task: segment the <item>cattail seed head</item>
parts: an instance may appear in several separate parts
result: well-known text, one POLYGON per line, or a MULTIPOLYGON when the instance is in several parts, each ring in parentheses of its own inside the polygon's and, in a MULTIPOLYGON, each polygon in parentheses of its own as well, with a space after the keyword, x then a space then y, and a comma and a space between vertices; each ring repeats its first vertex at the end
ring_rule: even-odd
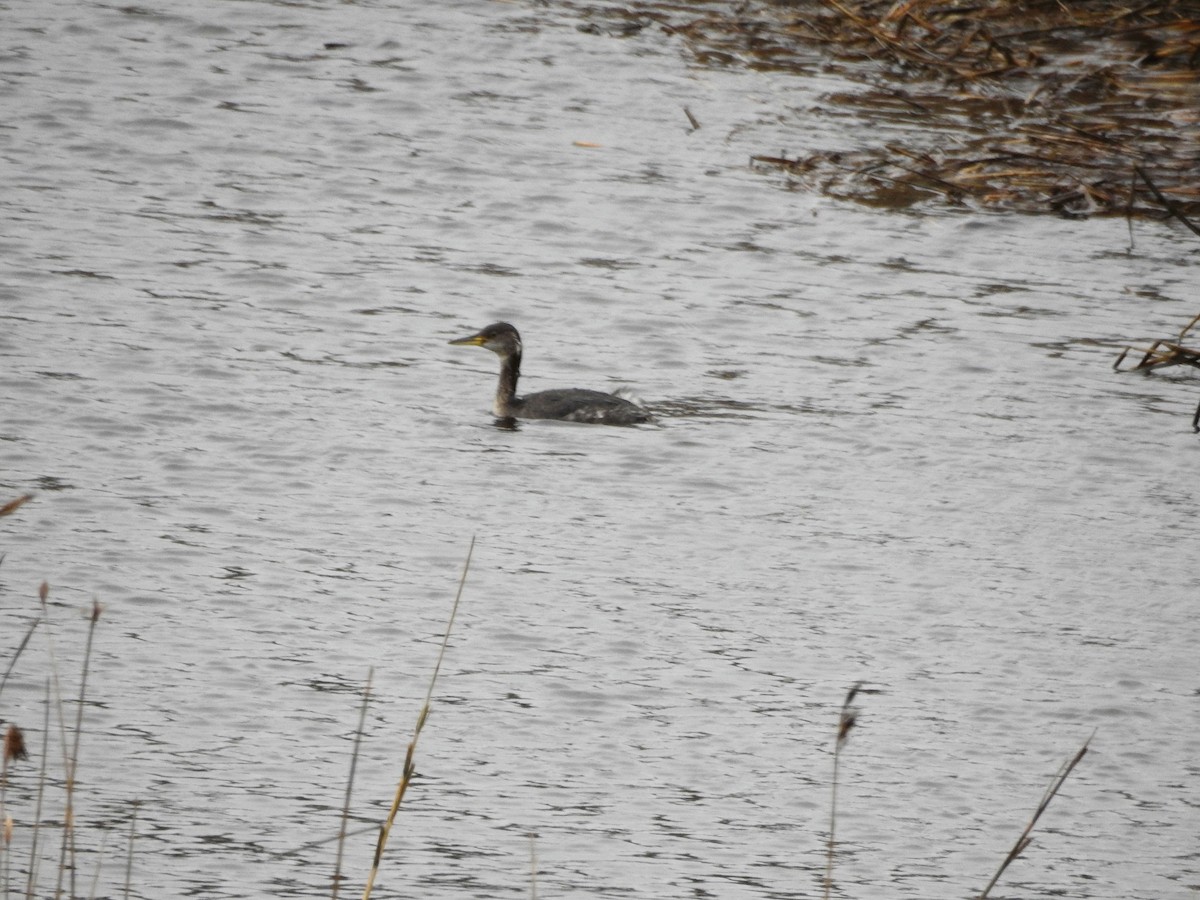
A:
POLYGON ((837 743, 841 744, 848 738, 850 731, 854 728, 857 723, 857 712, 853 710, 844 710, 840 718, 837 739, 837 743))
POLYGON ((0 517, 11 515, 25 503, 33 498, 33 494, 27 494, 8 502, 0 506, 0 517))
POLYGON ((3 759, 5 763, 16 760, 22 760, 28 757, 22 732, 15 724, 10 724, 5 734, 3 742, 3 759))

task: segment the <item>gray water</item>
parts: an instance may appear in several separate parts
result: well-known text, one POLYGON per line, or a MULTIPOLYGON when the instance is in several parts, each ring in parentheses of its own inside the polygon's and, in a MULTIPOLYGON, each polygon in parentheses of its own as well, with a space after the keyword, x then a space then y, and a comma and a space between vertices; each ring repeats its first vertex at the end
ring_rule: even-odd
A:
POLYGON ((0 698, 0 715, 26 729, 33 755, 11 771, 6 803, 25 848, 41 754, 44 680, 55 670, 74 697, 91 601, 103 603, 89 678, 79 776, 80 878, 89 883, 102 855, 99 896, 120 895, 132 801, 139 801, 132 881, 134 897, 328 896, 337 826, 362 687, 372 668, 375 682, 356 779, 346 895, 358 896, 425 692, 470 539, 477 543, 453 637, 375 897, 527 897, 534 831, 540 896, 765 898, 821 895, 834 729, 846 688, 862 680, 861 715, 841 758, 836 896, 958 898, 978 893, 1023 828, 1055 770, 1095 732, 1088 753, 993 896, 1163 900, 1200 891, 1197 625, 1195 377, 1115 375, 1110 364, 1124 342, 1171 336, 1195 313, 1196 239, 1170 223, 1127 224, 938 211, 908 214, 838 205, 747 167, 753 153, 850 147, 880 140, 878 129, 813 111, 838 80, 695 67, 680 44, 653 28, 626 39, 583 32, 576 12, 517 3, 277 3, 249 1, 144 7, 60 2, 10 4, 3 14, 0 287, 0 501, 33 491, 37 499, 1 522, 0 645, 6 659, 38 612, 37 584, 49 580, 51 609, 0 698), (532 422, 510 431, 492 424, 493 356, 445 343, 499 318, 516 322, 526 338, 525 387, 630 388, 658 413, 657 425, 626 429, 532 422))

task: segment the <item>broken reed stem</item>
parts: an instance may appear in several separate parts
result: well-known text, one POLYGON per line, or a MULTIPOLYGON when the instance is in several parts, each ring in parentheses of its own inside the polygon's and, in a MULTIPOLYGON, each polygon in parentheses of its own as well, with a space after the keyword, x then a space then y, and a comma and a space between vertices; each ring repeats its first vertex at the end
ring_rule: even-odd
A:
POLYGON ((829 900, 833 881, 832 877, 835 853, 835 842, 838 782, 839 778, 840 752, 850 733, 857 723, 857 710, 850 706, 862 687, 862 682, 857 682, 848 691, 839 716, 839 722, 835 745, 831 794, 830 821, 827 849, 827 858, 824 882, 824 900, 829 900))
POLYGON ((342 864, 347 833, 352 792, 369 703, 373 678, 373 667, 368 669, 368 675, 364 689, 359 719, 355 734, 348 778, 345 792, 337 843, 335 865, 332 886, 332 899, 338 900, 342 878, 342 864))
POLYGON ((1030 820, 995 874, 979 896, 979 900, 985 900, 1008 866, 1024 851, 1031 841, 1030 835, 1037 822, 1072 771, 1087 753, 1089 744, 1095 732, 1093 733, 1074 756, 1059 769, 1034 812, 1030 820))
POLYGON ((415 769, 415 753, 420 734, 430 710, 430 703, 459 605, 469 568, 475 542, 472 537, 441 646, 429 684, 426 697, 418 716, 411 741, 408 746, 401 778, 387 818, 381 827, 371 869, 363 893, 363 900, 370 898, 391 828, 415 769))

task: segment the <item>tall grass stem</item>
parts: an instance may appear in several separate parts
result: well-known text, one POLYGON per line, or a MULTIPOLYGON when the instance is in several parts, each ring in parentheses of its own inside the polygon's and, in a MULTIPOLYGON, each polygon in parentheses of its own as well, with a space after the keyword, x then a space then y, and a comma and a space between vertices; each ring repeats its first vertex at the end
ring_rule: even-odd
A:
POLYGON ((476 539, 472 536, 447 626, 428 687, 425 701, 419 713, 411 741, 408 746, 402 774, 387 818, 381 827, 371 869, 363 893, 363 900, 370 898, 391 829, 415 770, 415 754, 419 737, 429 713, 432 697, 461 599, 476 539))
POLYGON ((838 727, 835 741, 831 793, 830 816, 823 898, 829 900, 833 884, 833 871, 836 845, 837 797, 839 778, 840 756, 842 748, 847 740, 851 731, 857 723, 857 710, 851 705, 862 687, 862 682, 857 682, 848 691, 839 715, 838 727))
POLYGON ((33 900, 36 893, 39 865, 38 850, 46 785, 48 778, 47 768, 49 756, 51 694, 51 682, 48 677, 45 684, 43 708, 43 745, 40 762, 33 825, 26 891, 26 900, 33 900))
POLYGON ((1006 869, 1028 846, 1031 842, 1030 836, 1039 819, 1063 785, 1070 774, 1087 753, 1090 742, 1096 732, 1092 733, 1073 757, 1061 766, 1048 787, 1028 823, 992 878, 979 896, 979 900, 985 900, 1006 869))
POLYGON ((73 735, 70 750, 66 758, 66 806, 64 817, 63 846, 60 854, 59 885, 56 896, 61 893, 61 883, 63 870, 69 871, 69 895, 76 898, 76 840, 74 798, 82 730, 82 720, 86 696, 86 689, 96 626, 103 608, 94 600, 87 633, 73 735))
POLYGON ((125 871, 123 894, 124 900, 128 900, 131 889, 137 817, 140 806, 140 800, 133 800, 132 806, 125 871))
POLYGON ((338 900, 342 878, 342 865, 350 812, 352 792, 365 724, 365 719, 369 705, 373 679, 373 668, 369 668, 361 705, 359 718, 355 734, 348 778, 345 792, 337 841, 335 867, 332 883, 332 899, 338 900))

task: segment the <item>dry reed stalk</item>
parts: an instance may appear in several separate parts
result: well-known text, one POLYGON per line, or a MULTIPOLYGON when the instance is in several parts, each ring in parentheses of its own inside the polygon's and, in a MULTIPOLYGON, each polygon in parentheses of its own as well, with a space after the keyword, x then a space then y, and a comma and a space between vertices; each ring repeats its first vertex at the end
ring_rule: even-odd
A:
POLYGON ((1182 343, 1188 334, 1200 321, 1200 314, 1198 314, 1180 331, 1179 342, 1182 343))
POLYGON ((1194 234, 1200 236, 1200 228, 1190 221, 1180 210, 1178 206, 1171 201, 1160 191, 1158 187, 1141 166, 1134 166, 1134 170, 1147 185, 1155 197, 1159 201, 1169 214, 1178 220, 1194 234))
POLYGON ((26 892, 26 900, 33 900, 37 884, 37 875, 39 863, 38 849, 41 827, 43 805, 47 780, 47 766, 49 757, 48 746, 50 727, 51 688, 49 679, 46 679, 43 706, 43 749, 41 754, 29 858, 26 892))
MULTIPOLYGON (((53 631, 49 630, 48 583, 43 581, 39 589, 39 599, 42 611, 41 618, 47 622, 46 641, 51 673, 46 683, 44 747, 39 775, 38 796, 33 838, 35 848, 41 828, 41 815, 47 778, 50 710, 52 706, 57 714, 57 722, 60 745, 62 750, 64 772, 69 774, 70 770, 64 710, 53 635, 53 631)), ((64 821, 63 841, 54 896, 62 897, 62 885, 65 863, 65 853, 68 841, 67 831, 72 825, 70 814, 71 806, 70 797, 71 789, 69 776, 66 785, 68 798, 64 821)), ((31 850, 28 899, 32 900, 37 870, 40 860, 31 850)))
POLYGON ((538 900, 538 833, 534 832, 529 832, 529 900, 538 900))
POLYGON ((849 689, 840 712, 834 752, 829 833, 827 847, 827 857, 824 881, 824 900, 829 900, 833 882, 832 878, 835 852, 835 841, 838 779, 841 750, 851 731, 857 723, 857 711, 851 704, 861 689, 863 682, 857 682, 849 689))
POLYGON ((371 869, 363 893, 363 900, 369 900, 379 869, 390 831, 415 770, 415 753, 419 737, 429 713, 432 696, 444 657, 459 605, 469 568, 475 542, 473 537, 470 543, 447 626, 428 687, 426 697, 417 719, 412 738, 408 746, 401 777, 387 818, 381 827, 371 869))
POLYGON ((0 853, 3 857, 3 873, 4 897, 8 898, 11 873, 11 845, 14 826, 12 816, 7 813, 5 803, 8 778, 8 768, 10 763, 28 758, 23 735, 19 727, 10 723, 3 740, 3 748, 0 754, 0 825, 3 829, 3 834, 0 840, 0 853))
POLYGON ((349 773, 344 798, 336 848, 335 869, 332 881, 332 899, 338 900, 342 878, 342 866, 349 819, 352 792, 365 724, 365 719, 369 704, 373 677, 373 668, 369 668, 361 705, 359 719, 355 734, 349 773))
POLYGON ((101 834, 100 844, 97 855, 96 867, 94 871, 91 887, 88 896, 90 900, 94 900, 97 890, 102 869, 109 833, 109 829, 104 829, 101 834))
POLYGON ((989 893, 1007 868, 1031 843, 1030 835, 1037 822, 1074 768, 1083 758, 1087 751, 1093 733, 1074 756, 1063 765, 1055 775, 1028 823, 997 871, 979 896, 979 900, 986 900, 989 893))
MULTIPOLYGON (((3 688, 21 655, 25 649, 35 630, 45 616, 39 616, 34 619, 13 654, 9 664, 4 674, 0 679, 0 694, 3 688)), ((44 611, 48 592, 48 583, 43 581, 39 588, 39 597, 44 611)), ((14 501, 6 505, 6 508, 22 502, 33 495, 28 495, 19 501, 14 501)))
POLYGON ((69 892, 72 897, 76 896, 76 857, 74 795, 82 729, 82 719, 86 695, 86 688, 95 629, 103 608, 99 602, 94 601, 86 639, 72 745, 66 758, 65 785, 66 804, 56 896, 60 895, 64 870, 69 870, 70 876, 69 892))
MULTIPOLYGON (((1158 340, 1147 350, 1143 351, 1143 357, 1133 368, 1133 370, 1151 371, 1158 368, 1176 365, 1189 365, 1200 368, 1200 350, 1189 349, 1183 344, 1191 330, 1200 322, 1200 313, 1182 329, 1176 342, 1158 340)), ((1133 348, 1127 347, 1121 352, 1113 367, 1117 371, 1133 348)))
MULTIPOLYGON (((1161 368, 1179 365, 1186 365, 1200 369, 1200 349, 1190 348, 1182 344, 1189 333, 1200 321, 1200 315, 1197 315, 1182 329, 1177 342, 1162 340, 1155 341, 1148 349, 1141 351, 1144 356, 1129 371, 1141 371, 1147 374, 1161 368)), ((1121 371, 1121 365, 1134 348, 1126 347, 1118 357, 1113 366, 1114 370, 1121 371)), ((1198 404, 1192 420, 1193 431, 1200 434, 1200 404, 1198 404)))
POLYGON ((39 623, 41 622, 41 618, 39 617, 33 620, 15 651, 4 674, 0 679, 0 693, 3 693, 3 688, 7 681, 17 662, 27 645, 39 623))
POLYGON ((128 900, 131 888, 137 815, 141 802, 135 799, 132 803, 132 811, 128 841, 128 846, 125 870, 125 878, 123 892, 123 900, 128 900))
POLYGON ((13 830, 13 818, 9 815, 0 816, 3 828, 2 843, 0 849, 3 853, 3 863, 2 867, 4 888, 4 895, 7 900, 9 893, 9 888, 11 872, 10 865, 10 852, 13 830))

